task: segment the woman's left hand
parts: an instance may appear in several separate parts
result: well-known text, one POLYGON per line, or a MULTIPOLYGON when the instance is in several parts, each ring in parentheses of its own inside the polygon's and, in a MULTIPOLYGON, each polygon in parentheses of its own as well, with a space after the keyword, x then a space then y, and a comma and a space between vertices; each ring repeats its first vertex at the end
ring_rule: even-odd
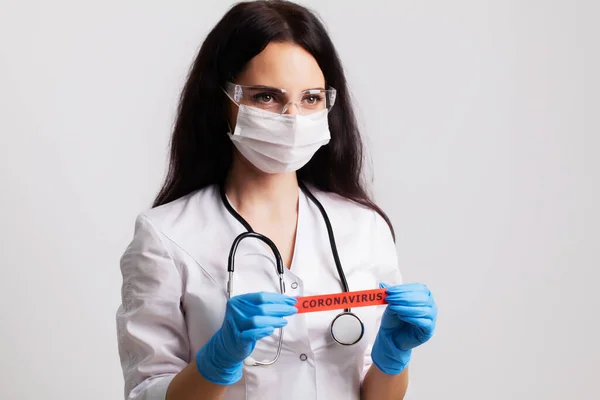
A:
POLYGON ((371 355, 374 363, 379 369, 388 374, 398 374, 406 368, 410 360, 412 349, 428 341, 433 335, 435 328, 437 316, 437 307, 429 289, 423 284, 410 284, 391 286, 383 283, 380 287, 387 288, 387 295, 386 300, 388 304, 382 318, 381 325, 374 344, 371 355))

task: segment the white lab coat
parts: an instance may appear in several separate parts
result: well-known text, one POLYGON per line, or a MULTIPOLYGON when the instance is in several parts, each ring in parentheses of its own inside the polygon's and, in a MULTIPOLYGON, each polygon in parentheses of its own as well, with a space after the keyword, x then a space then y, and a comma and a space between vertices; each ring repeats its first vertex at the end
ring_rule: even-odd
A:
MULTIPOLYGON (((233 239, 246 229, 224 208, 217 186, 212 186, 141 214, 136 221, 134 238, 120 260, 123 278, 122 303, 117 313, 118 341, 125 382, 125 399, 163 400, 171 379, 192 360, 197 352, 221 326, 226 303, 227 259, 233 239)), ((300 314, 288 317, 281 356, 273 366, 245 366, 242 380, 228 388, 224 400, 359 399, 360 384, 371 362, 370 351, 385 306, 353 308, 365 325, 365 337, 353 346, 338 345, 330 335, 330 322, 341 310, 300 314)), ((311 192, 321 201, 331 220, 340 257, 351 291, 378 288, 378 282, 401 283, 395 246, 388 225, 377 213, 338 196, 318 191, 311 187, 311 192)), ((291 268, 285 271, 286 293, 295 297, 340 292, 341 288, 324 221, 317 207, 300 191, 296 245, 291 268)), ((274 259, 269 249, 256 239, 244 239, 238 249, 235 266, 234 294, 261 291, 279 292, 274 259)), ((252 356, 258 360, 271 359, 275 354, 279 330, 271 336, 259 341, 252 356)))

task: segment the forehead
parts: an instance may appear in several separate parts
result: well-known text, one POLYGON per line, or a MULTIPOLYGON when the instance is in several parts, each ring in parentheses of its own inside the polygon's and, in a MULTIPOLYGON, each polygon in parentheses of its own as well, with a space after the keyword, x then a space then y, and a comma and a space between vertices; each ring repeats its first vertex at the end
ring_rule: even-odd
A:
POLYGON ((280 43, 272 42, 260 53, 250 60, 244 69, 239 75, 236 83, 249 86, 258 85, 281 88, 291 92, 315 88, 324 87, 325 83, 325 78, 315 58, 303 48, 293 43, 280 43))

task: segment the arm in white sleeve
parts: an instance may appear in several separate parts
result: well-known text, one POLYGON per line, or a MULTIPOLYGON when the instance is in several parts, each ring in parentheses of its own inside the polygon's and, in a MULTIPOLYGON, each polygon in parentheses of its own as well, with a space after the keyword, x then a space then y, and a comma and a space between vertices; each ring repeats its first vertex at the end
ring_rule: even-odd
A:
MULTIPOLYGON (((377 279, 379 283, 384 282, 393 285, 403 284, 403 279, 399 267, 396 245, 390 228, 381 215, 373 211, 375 222, 374 220, 372 231, 371 256, 374 261, 371 266, 372 272, 377 279)), ((371 352, 374 341, 370 341, 365 352, 362 379, 363 379, 372 363, 371 352)), ((385 309, 384 305, 378 307, 379 314, 377 318, 376 329, 379 329, 381 318, 385 309)))
POLYGON ((176 264, 163 240, 162 234, 157 231, 146 217, 141 216, 136 220, 134 236, 132 241, 121 258, 122 286, 122 303, 116 314, 119 353, 125 382, 125 400, 164 400, 168 386, 175 375, 181 371, 189 362, 189 342, 185 320, 181 307, 183 281, 176 264))

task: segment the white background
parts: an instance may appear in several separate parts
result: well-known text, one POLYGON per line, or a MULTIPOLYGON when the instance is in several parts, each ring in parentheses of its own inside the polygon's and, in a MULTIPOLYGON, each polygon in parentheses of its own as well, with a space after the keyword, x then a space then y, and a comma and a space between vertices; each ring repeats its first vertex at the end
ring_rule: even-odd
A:
MULTIPOLYGON (((595 1, 544 0, 314 1, 306 3, 315 7, 326 23, 343 59, 373 160, 376 198, 396 224, 400 262, 407 280, 428 283, 440 306, 436 338, 415 352, 412 373, 415 398, 424 400, 597 399, 600 364, 598 293, 600 236, 600 110, 599 3, 595 1)), ((150 1, 3 0, 0 9, 0 383, 0 399, 74 399, 101 400, 122 398, 122 380, 116 345, 114 314, 120 300, 119 257, 131 238, 135 215, 150 206, 165 172, 168 139, 181 84, 201 41, 231 4, 224 0, 150 1)))

